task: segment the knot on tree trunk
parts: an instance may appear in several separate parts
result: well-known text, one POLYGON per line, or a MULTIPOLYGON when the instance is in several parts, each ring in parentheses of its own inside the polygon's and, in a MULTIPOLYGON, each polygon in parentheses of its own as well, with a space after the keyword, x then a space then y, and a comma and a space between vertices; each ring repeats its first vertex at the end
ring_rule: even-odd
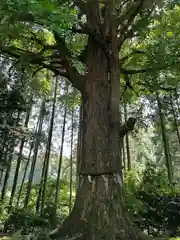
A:
POLYGON ((136 119, 132 117, 131 117, 127 120, 128 121, 124 123, 126 124, 123 124, 120 128, 120 137, 124 137, 127 133, 133 130, 136 122, 136 119))

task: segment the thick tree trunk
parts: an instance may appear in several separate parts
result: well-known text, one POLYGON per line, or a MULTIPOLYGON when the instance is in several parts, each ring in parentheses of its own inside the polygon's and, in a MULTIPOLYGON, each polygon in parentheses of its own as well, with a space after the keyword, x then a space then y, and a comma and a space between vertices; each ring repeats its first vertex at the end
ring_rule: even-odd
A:
POLYGON ((111 240, 117 239, 124 240, 134 240, 138 239, 137 235, 126 214, 123 200, 122 177, 122 167, 120 161, 120 140, 121 142, 120 134, 124 135, 127 129, 120 130, 120 126, 118 121, 119 117, 119 94, 120 90, 119 81, 120 78, 117 67, 119 62, 115 62, 110 71, 111 77, 109 79, 108 63, 107 59, 103 51, 89 40, 88 58, 87 65, 88 72, 85 80, 85 84, 83 96, 83 127, 82 140, 83 144, 82 149, 82 160, 80 168, 80 183, 76 198, 75 205, 70 215, 65 221, 61 228, 57 229, 51 233, 52 237, 60 239, 66 236, 72 236, 76 239, 111 240))

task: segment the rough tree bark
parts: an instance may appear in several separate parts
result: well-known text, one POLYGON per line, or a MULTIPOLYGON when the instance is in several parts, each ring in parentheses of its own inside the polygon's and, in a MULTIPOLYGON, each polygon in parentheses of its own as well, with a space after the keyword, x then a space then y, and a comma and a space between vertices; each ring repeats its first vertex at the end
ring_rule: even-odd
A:
POLYGON ((133 240, 139 239, 127 216, 124 206, 123 200, 122 179, 122 168, 120 164, 120 142, 125 134, 130 130, 132 130, 135 123, 134 118, 128 120, 125 126, 120 127, 119 120, 120 78, 119 71, 119 63, 118 58, 113 60, 110 70, 108 71, 109 66, 108 60, 103 50, 97 46, 93 39, 89 38, 87 57, 86 65, 88 69, 83 92, 83 133, 82 160, 80 168, 80 186, 77 195, 75 205, 70 215, 64 223, 61 228, 57 229, 51 233, 51 237, 60 239, 69 236, 78 236, 73 239, 87 239, 104 240, 108 239, 133 240), (109 73, 111 76, 109 79, 109 73))

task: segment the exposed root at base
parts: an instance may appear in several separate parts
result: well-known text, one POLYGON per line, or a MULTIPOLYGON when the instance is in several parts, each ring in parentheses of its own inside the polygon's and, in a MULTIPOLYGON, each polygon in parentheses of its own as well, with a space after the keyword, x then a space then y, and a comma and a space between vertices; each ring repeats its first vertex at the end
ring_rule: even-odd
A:
MULTIPOLYGON (((73 225, 71 221, 68 221, 73 219, 67 219, 62 226, 56 229, 50 233, 50 237, 54 239, 63 240, 155 240, 154 238, 150 237, 143 233, 137 230, 135 226, 135 230, 137 233, 137 235, 135 239, 129 239, 129 236, 125 237, 123 237, 120 235, 112 234, 111 232, 111 235, 106 233, 104 234, 103 235, 100 231, 93 234, 91 229, 89 232, 88 227, 89 227, 87 223, 83 221, 78 221, 80 223, 77 223, 77 219, 73 223, 73 225), (71 225, 69 225, 70 223, 71 222, 71 225)), ((164 240, 166 239, 162 239, 160 240, 164 240)))
POLYGON ((136 234, 138 235, 134 238, 136 239, 130 239, 128 235, 126 237, 119 234, 120 235, 114 234, 111 232, 109 235, 106 231, 106 233, 103 233, 99 231, 94 233, 92 233, 92 230, 88 230, 87 228, 87 224, 83 224, 84 226, 81 225, 81 226, 76 222, 74 222, 75 226, 73 226, 73 225, 67 229, 67 224, 65 227, 59 228, 53 231, 50 235, 53 239, 64 240, 151 240, 153 239, 149 237, 142 233, 136 234))
MULTIPOLYGON (((59 235, 58 240, 96 240, 94 239, 99 240, 106 240, 104 239, 109 240, 128 240, 123 238, 123 239, 119 236, 113 235, 115 236, 106 236, 108 237, 98 235, 96 234, 91 235, 91 236, 87 234, 81 233, 77 233, 72 236, 68 236, 68 233, 67 235, 63 237, 59 235)), ((144 235, 139 234, 141 235, 138 236, 138 240, 153 240, 155 239, 144 235)), ((160 240, 164 240, 166 239, 162 239, 160 240)))

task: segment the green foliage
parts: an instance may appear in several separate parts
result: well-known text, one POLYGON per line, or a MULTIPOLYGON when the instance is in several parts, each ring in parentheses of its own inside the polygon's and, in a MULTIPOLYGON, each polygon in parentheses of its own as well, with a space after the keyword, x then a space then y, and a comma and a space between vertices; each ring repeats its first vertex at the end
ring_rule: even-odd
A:
POLYGON ((144 95, 151 94, 151 95, 158 91, 166 93, 172 89, 179 84, 179 69, 178 67, 180 62, 179 55, 179 33, 180 12, 180 8, 178 4, 169 9, 168 5, 163 12, 163 13, 158 16, 153 18, 151 23, 145 31, 145 35, 141 32, 138 36, 134 41, 130 41, 125 44, 122 50, 122 56, 129 56, 122 66, 133 71, 128 74, 128 70, 125 75, 129 74, 129 79, 132 87, 128 89, 125 94, 125 101, 133 101, 139 97, 144 95))
POLYGON ((134 221, 143 231, 147 231, 148 235, 160 236, 168 233, 171 236, 176 236, 176 234, 179 234, 180 214, 180 205, 179 190, 180 186, 178 185, 171 186, 169 185, 166 173, 164 169, 158 170, 154 164, 147 164, 146 168, 141 174, 134 171, 127 173, 126 178, 125 184, 126 200, 126 205, 129 210, 134 221))
POLYGON ((11 24, 10 26, 12 31, 12 27, 17 27, 13 30, 17 30, 15 33, 17 37, 18 31, 18 27, 22 26, 25 21, 34 22, 36 22, 43 26, 50 27, 51 29, 55 29, 61 32, 62 33, 64 33, 64 29, 67 29, 72 23, 75 19, 76 10, 70 8, 68 4, 67 5, 65 1, 58 2, 60 1, 45 1, 47 2, 41 1, 32 0, 30 1, 8 1, 8 3, 2 2, 1 5, 1 10, 4 14, 5 11, 8 14, 4 20, 4 24, 0 27, 7 30, 8 23, 12 23, 11 24))
POLYGON ((22 230, 27 233, 28 231, 28 233, 34 230, 35 227, 48 228, 49 226, 49 222, 45 219, 35 214, 28 210, 24 210, 24 209, 22 210, 18 210, 14 212, 12 212, 6 221, 4 227, 5 231, 8 231, 13 232, 18 230, 22 230))
MULTIPOLYGON (((33 185, 31 192, 31 197, 29 202, 28 209, 23 209, 23 202, 26 192, 26 185, 24 186, 20 203, 18 209, 15 205, 9 214, 8 212, 9 208, 8 202, 9 204, 9 199, 7 198, 1 203, 0 208, 1 212, 0 213, 0 220, 5 223, 4 227, 6 232, 14 232, 20 230, 25 234, 33 234, 37 233, 37 235, 42 235, 43 233, 40 229, 51 229, 57 226, 57 224, 62 223, 69 213, 69 186, 67 182, 61 180, 60 189, 60 202, 56 211, 55 207, 54 202, 56 183, 54 179, 48 181, 46 196, 46 199, 43 211, 40 215, 36 210, 36 203, 39 186, 39 184, 33 185)), ((16 201, 16 196, 15 197, 15 203, 16 201)), ((73 200, 74 202, 74 197, 73 200)))

